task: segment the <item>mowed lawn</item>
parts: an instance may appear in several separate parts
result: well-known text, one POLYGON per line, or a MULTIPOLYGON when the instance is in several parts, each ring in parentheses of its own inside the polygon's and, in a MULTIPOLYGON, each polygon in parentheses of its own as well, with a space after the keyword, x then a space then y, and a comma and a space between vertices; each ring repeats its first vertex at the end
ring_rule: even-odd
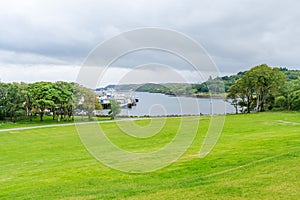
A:
MULTIPOLYGON (((204 158, 196 157, 199 151, 210 121, 208 116, 201 117, 198 134, 188 151, 177 161, 162 169, 151 173, 133 174, 121 172, 105 166, 90 155, 81 142, 74 126, 45 128, 19 131, 4 132, 0 133, 0 199, 300 199, 300 112, 276 112, 268 113, 237 115, 227 115, 224 127, 221 137, 212 152, 204 158)), ((122 133, 115 123, 102 123, 102 128, 107 131, 108 136, 115 144, 128 151, 143 152, 149 152, 162 147, 172 140, 181 119, 169 118, 160 133, 148 139, 142 139, 132 138, 122 133)), ((135 121, 139 126, 146 126, 150 120, 135 121)))

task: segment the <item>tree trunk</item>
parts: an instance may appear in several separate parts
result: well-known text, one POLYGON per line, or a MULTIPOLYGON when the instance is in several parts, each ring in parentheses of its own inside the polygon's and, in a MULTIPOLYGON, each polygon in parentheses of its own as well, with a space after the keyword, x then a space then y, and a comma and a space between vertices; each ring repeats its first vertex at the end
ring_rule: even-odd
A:
POLYGON ((256 111, 259 111, 259 100, 260 102, 259 96, 257 96, 256 101, 256 111))
POLYGON ((26 117, 29 116, 29 110, 27 105, 26 108, 25 107, 26 110, 26 114, 25 112, 26 117))
POLYGON ((250 113, 250 109, 252 101, 252 95, 247 95, 247 113, 250 113))
POLYGON ((43 120, 44 111, 41 111, 40 116, 40 121, 44 121, 43 120))
POLYGON ((264 92, 261 92, 260 99, 260 103, 259 108, 260 110, 258 111, 262 112, 266 109, 264 109, 264 105, 265 97, 264 92))
POLYGON ((56 112, 55 108, 52 107, 53 113, 53 120, 55 120, 56 112))
POLYGON ((6 109, 4 109, 4 113, 3 120, 6 121, 6 109))

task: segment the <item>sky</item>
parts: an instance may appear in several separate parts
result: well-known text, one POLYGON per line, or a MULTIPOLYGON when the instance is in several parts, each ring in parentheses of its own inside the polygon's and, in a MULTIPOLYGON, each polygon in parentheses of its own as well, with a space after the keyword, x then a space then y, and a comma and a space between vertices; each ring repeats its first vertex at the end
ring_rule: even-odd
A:
MULTIPOLYGON (((82 65, 95 47, 113 37, 129 30, 146 27, 152 27, 173 30, 186 35, 194 40, 202 46, 223 75, 227 75, 246 70, 256 65, 266 63, 273 67, 286 67, 290 69, 300 69, 299 57, 300 49, 300 1, 294 0, 267 0, 263 1, 253 0, 132 0, 42 0, 28 0, 24 1, 16 0, 1 0, 0 5, 0 80, 6 82, 17 82, 54 81, 58 80, 71 81, 76 81, 82 65)), ((169 78, 170 71, 165 65, 177 68, 174 70, 190 82, 200 82, 194 72, 184 67, 184 64, 172 55, 151 51, 134 53, 113 63, 103 79, 103 85, 117 82, 129 73, 128 77, 140 77, 154 76, 153 81, 176 81, 169 78), (134 76, 130 76, 131 71, 134 76)))

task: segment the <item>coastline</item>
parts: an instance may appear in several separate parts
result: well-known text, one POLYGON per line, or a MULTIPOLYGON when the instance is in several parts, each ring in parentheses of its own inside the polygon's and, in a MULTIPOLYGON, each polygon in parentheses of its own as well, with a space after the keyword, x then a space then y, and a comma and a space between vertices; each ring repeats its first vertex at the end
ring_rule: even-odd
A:
MULTIPOLYGON (((172 96, 174 97, 178 96, 179 97, 183 97, 200 98, 206 98, 221 99, 225 99, 225 98, 227 94, 225 93, 216 94, 206 93, 187 94, 178 94, 170 93, 158 92, 152 91, 154 92, 148 91, 137 91, 140 92, 149 93, 158 94, 162 94, 172 97, 172 96)), ((121 93, 124 92, 129 92, 124 90, 118 90, 120 91, 116 91, 121 93)))

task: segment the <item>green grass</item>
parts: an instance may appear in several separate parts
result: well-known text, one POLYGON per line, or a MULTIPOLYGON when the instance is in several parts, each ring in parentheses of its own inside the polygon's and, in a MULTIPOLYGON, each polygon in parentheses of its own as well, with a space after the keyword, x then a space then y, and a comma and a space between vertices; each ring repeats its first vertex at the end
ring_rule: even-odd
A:
MULTIPOLYGON (((225 125, 221 137, 212 152, 206 157, 202 159, 197 158, 203 137, 208 127, 210 117, 201 117, 201 124, 197 136, 188 151, 177 161, 167 167, 151 173, 141 174, 132 174, 120 172, 102 165, 89 154, 82 144, 74 126, 49 128, 4 132, 0 133, 0 199, 299 199, 300 192, 300 112, 275 112, 245 115, 227 115, 225 125)), ((117 145, 129 151, 144 152, 153 151, 167 143, 172 139, 179 119, 167 119, 165 128, 157 135, 149 139, 138 139, 123 135, 115 123, 102 123, 102 128, 106 130, 109 138, 117 145)), ((149 125, 149 120, 134 122, 141 126, 149 125)))
MULTIPOLYGON (((21 118, 16 122, 11 122, 7 120, 8 121, 0 121, 0 131, 1 129, 16 128, 24 127, 37 126, 49 125, 60 124, 70 124, 74 122, 71 120, 67 120, 65 121, 63 120, 59 122, 56 121, 58 120, 54 120, 53 121, 52 116, 44 116, 44 120, 42 121, 40 121, 40 117, 38 116, 34 116, 33 118, 32 116, 32 121, 29 120, 29 118, 21 118)), ((83 121, 83 122, 88 121, 88 119, 85 115, 83 118, 80 116, 75 116, 75 120, 76 122, 83 121)), ((98 121, 103 121, 110 120, 110 118, 108 117, 94 117, 93 120, 98 121)))

